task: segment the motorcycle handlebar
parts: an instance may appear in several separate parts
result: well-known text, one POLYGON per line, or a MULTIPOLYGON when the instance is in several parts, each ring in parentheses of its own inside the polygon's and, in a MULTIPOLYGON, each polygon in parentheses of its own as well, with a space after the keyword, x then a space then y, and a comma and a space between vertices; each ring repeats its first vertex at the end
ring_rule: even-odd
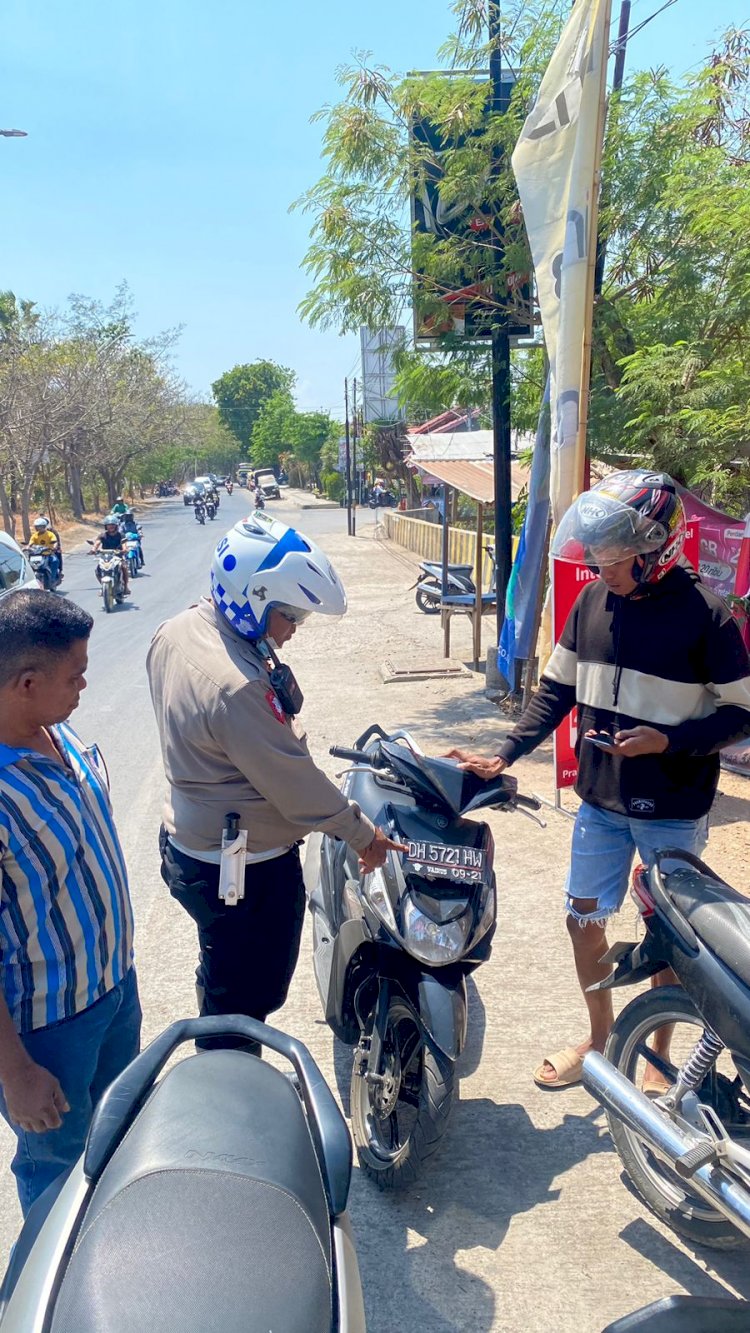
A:
POLYGON ((532 810, 539 810, 541 807, 541 802, 537 799, 532 797, 528 797, 521 794, 516 794, 513 802, 514 804, 524 806, 532 810))
POLYGON ((331 746, 329 752, 331 756, 343 759, 356 764, 366 764, 375 767, 383 766, 380 758, 377 754, 373 754, 354 748, 339 746, 331 746))

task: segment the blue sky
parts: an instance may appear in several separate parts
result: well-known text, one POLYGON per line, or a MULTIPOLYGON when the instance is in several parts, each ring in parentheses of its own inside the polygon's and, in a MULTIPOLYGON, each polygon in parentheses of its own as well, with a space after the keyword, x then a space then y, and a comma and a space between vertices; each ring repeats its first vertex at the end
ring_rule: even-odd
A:
MULTIPOLYGON (((142 334, 185 324, 176 363, 194 391, 207 395, 212 379, 236 363, 267 356, 296 369, 300 405, 342 412, 343 376, 357 373, 358 340, 314 331, 301 324, 295 310, 307 286, 299 266, 306 248, 308 222, 287 205, 320 176, 320 126, 308 124, 312 112, 338 96, 334 71, 359 48, 399 70, 434 67, 436 50, 452 27, 447 0, 383 0, 360 6, 338 0, 285 0, 215 0, 213 5, 193 0, 5 0, 0 20, 0 124, 28 130, 26 140, 1 140, 0 285, 46 306, 61 305, 72 291, 107 300, 123 278, 133 289, 142 334)), ((747 0, 679 0, 632 41, 629 66, 665 64, 680 72, 698 62, 715 32, 747 20, 747 0)), ((659 7, 662 0, 633 0, 632 27, 659 7)))

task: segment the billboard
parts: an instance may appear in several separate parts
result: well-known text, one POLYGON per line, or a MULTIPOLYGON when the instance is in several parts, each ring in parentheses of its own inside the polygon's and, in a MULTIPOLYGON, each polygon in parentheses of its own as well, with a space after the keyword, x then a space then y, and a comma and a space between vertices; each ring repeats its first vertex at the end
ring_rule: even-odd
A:
MULTIPOLYGON (((448 332, 472 339, 491 338, 492 324, 497 321, 497 303, 493 299, 492 255, 494 250, 492 206, 486 196, 492 167, 488 149, 484 173, 469 172, 472 182, 471 192, 456 198, 455 189, 443 190, 448 162, 481 138, 486 126, 448 134, 425 115, 410 122, 413 178, 411 195, 412 267, 414 274, 414 335, 417 342, 435 341, 448 332), (465 266, 441 277, 425 268, 426 249, 430 245, 438 246, 450 240, 464 242, 465 266), (435 306, 436 295, 440 307, 426 311, 425 304, 435 306)), ((510 302, 509 330, 512 338, 533 336, 530 284, 520 279, 515 287, 508 281, 508 298, 510 302)), ((480 80, 487 90, 487 118, 489 114, 490 85, 486 76, 480 80)), ((508 76, 505 91, 508 96, 514 80, 508 76)))
POLYGON ((405 344, 406 332, 402 325, 373 331, 365 328, 360 328, 362 403, 365 423, 376 421, 391 422, 404 417, 395 393, 395 379, 394 352, 405 344))

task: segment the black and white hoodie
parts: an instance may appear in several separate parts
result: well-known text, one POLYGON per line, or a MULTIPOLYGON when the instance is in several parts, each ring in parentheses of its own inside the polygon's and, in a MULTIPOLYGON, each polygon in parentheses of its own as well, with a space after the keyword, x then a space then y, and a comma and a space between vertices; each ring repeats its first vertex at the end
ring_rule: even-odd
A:
POLYGON ((703 585, 694 574, 678 566, 659 583, 639 588, 628 597, 615 596, 600 579, 583 587, 543 674, 538 691, 498 754, 511 762, 532 751, 558 726, 574 705, 578 705, 578 765, 577 794, 586 802, 633 818, 694 820, 708 812, 716 792, 721 748, 750 734, 750 664, 738 628, 726 603, 703 585), (581 739, 590 728, 612 732, 640 724, 651 725, 669 737, 669 748, 662 754, 628 758, 607 753, 581 739))

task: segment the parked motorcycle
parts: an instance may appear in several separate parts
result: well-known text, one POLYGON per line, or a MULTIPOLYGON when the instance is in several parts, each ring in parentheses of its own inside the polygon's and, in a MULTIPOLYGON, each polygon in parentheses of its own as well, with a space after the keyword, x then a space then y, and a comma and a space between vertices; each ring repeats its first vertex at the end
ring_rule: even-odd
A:
POLYGON ((333 1333, 364 1333, 365 1322, 358 1265, 346 1209, 351 1175, 351 1146, 345 1123, 318 1067, 303 1044, 255 1020, 234 1016, 184 1020, 169 1027, 113 1082, 96 1110, 82 1159, 44 1193, 28 1213, 0 1293, 2 1333, 29 1333, 33 1329, 75 1329, 77 1333, 128 1333, 137 1328, 156 1333, 201 1333, 210 1328, 239 1333, 333 1333), (159 1079, 168 1059, 184 1042, 210 1036, 257 1040, 292 1064, 295 1080, 242 1049, 208 1049, 177 1062, 159 1079))
POLYGON ((41 587, 47 591, 52 591, 61 585, 63 576, 60 570, 60 557, 49 551, 41 549, 40 547, 28 546, 25 551, 34 574, 41 587))
POLYGON ((368 504, 371 509, 376 509, 380 507, 394 507, 397 503, 397 497, 390 491, 386 490, 374 489, 371 493, 368 500, 368 504))
POLYGON ((462 771, 454 761, 426 757, 406 731, 389 735, 373 725, 350 748, 333 746, 331 754, 350 761, 341 790, 376 823, 409 848, 406 853, 389 852, 384 868, 360 875, 357 854, 339 839, 317 837, 307 856, 305 875, 313 921, 314 971, 327 1022, 340 1040, 355 1047, 351 1080, 351 1127, 362 1167, 383 1189, 411 1183, 438 1146, 447 1125, 454 1093, 456 1061, 464 1045, 467 1025, 466 975, 489 957, 496 915, 493 837, 487 824, 462 817, 483 808, 539 808, 539 802, 519 795, 514 778, 502 777, 488 783, 462 771))
POLYGON ((206 513, 206 506, 202 499, 196 499, 194 503, 194 514, 196 519, 200 525, 205 525, 206 513))
MULTIPOLYGON (((443 593, 442 584, 442 562, 422 561, 419 566, 421 573, 416 583, 411 587, 416 588, 415 599, 420 610, 427 614, 436 614, 440 612, 443 593)), ((473 576, 473 566, 469 564, 448 564, 446 592, 453 595, 467 595, 476 596, 476 588, 473 576)), ((492 574, 489 591, 494 591, 496 576, 495 547, 488 544, 485 548, 492 565, 492 574)))
POLYGON ((639 866, 634 875, 632 891, 647 932, 641 944, 616 944, 605 957, 617 967, 597 988, 631 985, 670 967, 681 984, 661 985, 637 996, 616 1019, 604 1056, 592 1052, 584 1060, 583 1084, 605 1107, 615 1148, 638 1195, 655 1214, 692 1242, 727 1250, 750 1238, 750 901, 722 881, 698 858, 685 851, 661 851, 651 871, 639 866), (664 1079, 666 1090, 651 1101, 639 1087, 646 1062, 664 1079), (652 1049, 654 1033, 673 1028, 669 1058, 652 1049))
MULTIPOLYGON (((124 596, 124 584, 122 566, 122 556, 116 551, 102 550, 97 553, 91 552, 96 555, 95 575, 101 587, 103 605, 106 612, 110 613, 116 604, 122 603, 124 596)), ((87 539, 90 546, 94 544, 91 539, 87 539)))

